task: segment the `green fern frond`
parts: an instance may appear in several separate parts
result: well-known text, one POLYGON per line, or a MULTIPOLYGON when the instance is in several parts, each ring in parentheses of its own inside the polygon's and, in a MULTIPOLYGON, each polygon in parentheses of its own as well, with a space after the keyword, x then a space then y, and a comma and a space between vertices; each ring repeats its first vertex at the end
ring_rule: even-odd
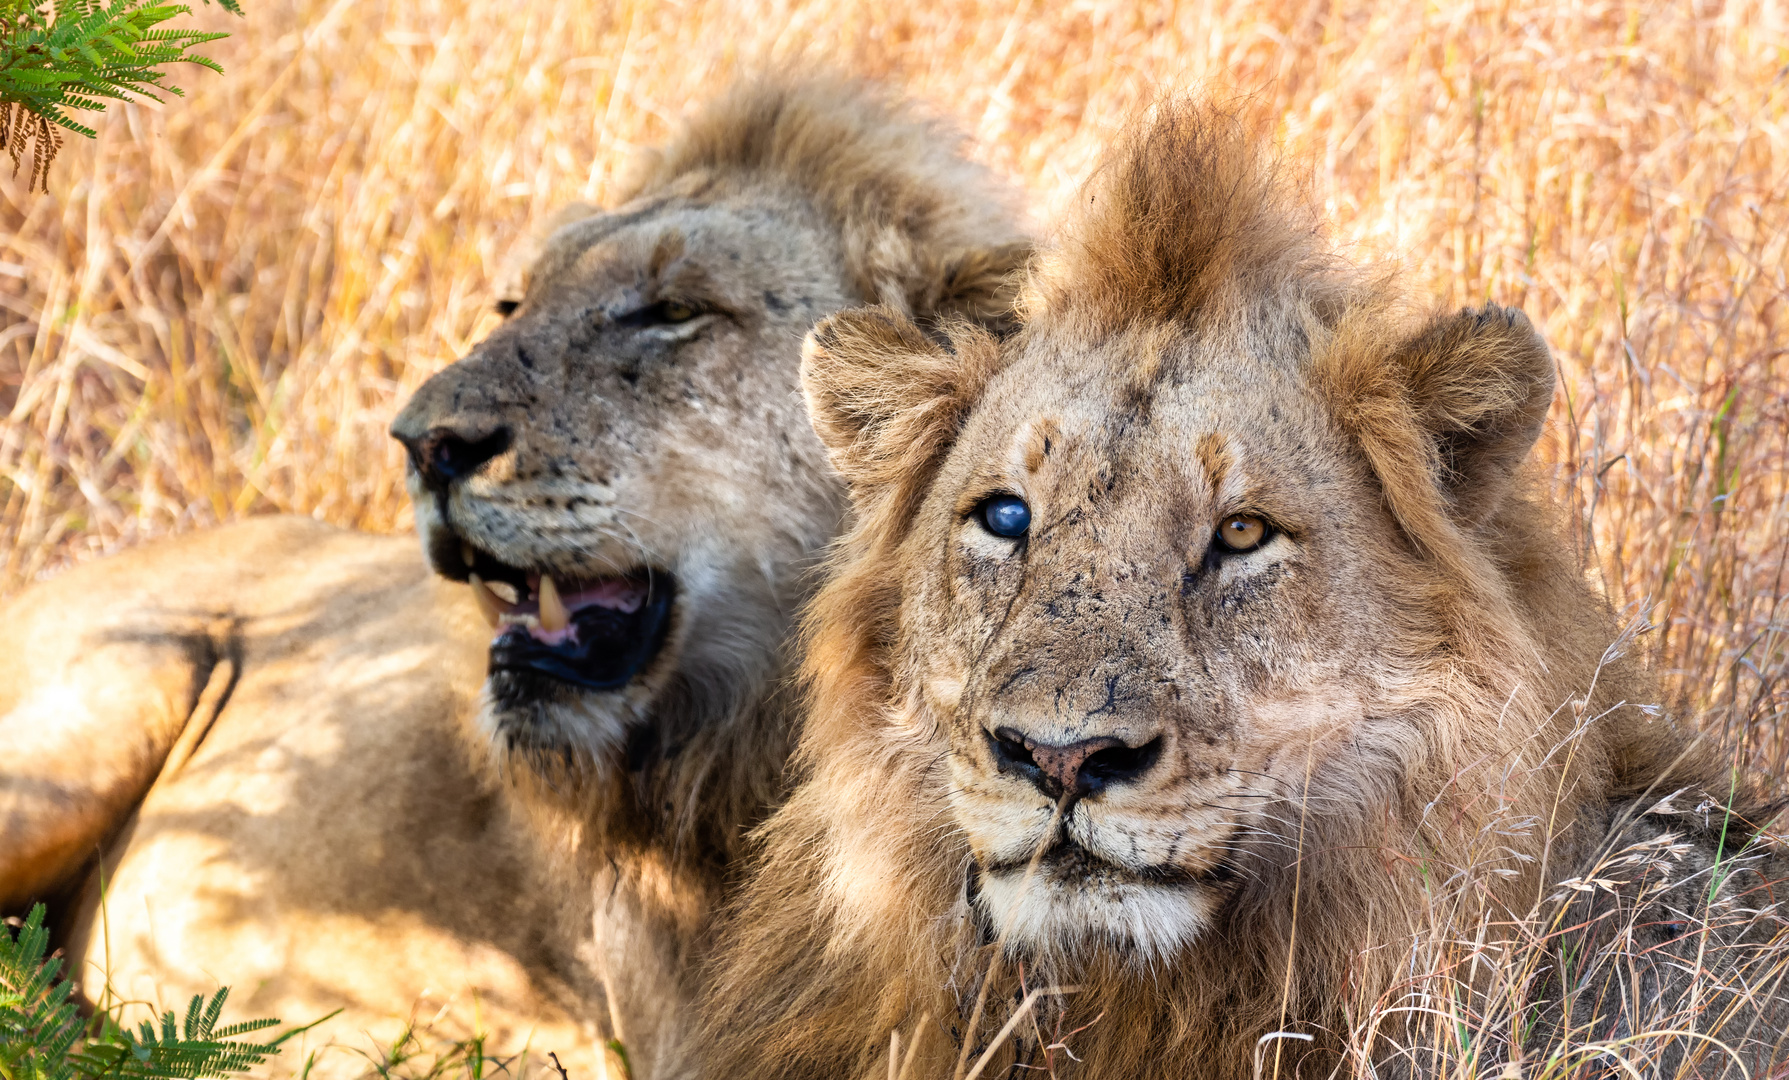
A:
MULTIPOLYGON (((47 167, 60 145, 54 126, 93 138, 96 130, 71 119, 65 109, 102 110, 105 100, 159 99, 161 94, 181 95, 162 68, 178 63, 192 63, 222 74, 221 65, 191 50, 227 36, 223 33, 170 28, 160 25, 192 11, 187 5, 135 0, 0 0, 0 150, 10 154, 16 174, 31 149, 30 186, 47 190, 47 167)), ((224 9, 241 16, 238 0, 217 0, 224 9)))
POLYGON ((49 935, 43 925, 45 909, 40 905, 34 907, 16 935, 9 928, 0 930, 0 1076, 8 1080, 73 1080, 70 1052, 82 1035, 84 1027, 75 1004, 69 1001, 70 985, 56 978, 63 964, 60 959, 45 959, 49 935))
POLYGON ((229 989, 223 987, 208 999, 196 994, 178 1022, 174 1010, 164 1012, 157 1023, 145 1020, 133 1031, 103 1019, 95 1036, 70 1060, 82 1078, 128 1080, 218 1080, 246 1071, 278 1052, 280 1040, 269 1043, 242 1041, 239 1036, 277 1026, 278 1020, 257 1020, 220 1027, 218 1023, 229 989))
POLYGON ((112 1013, 100 1012, 90 1022, 83 1021, 70 997, 70 983, 57 979, 63 961, 45 956, 48 942, 43 906, 37 905, 15 934, 8 928, 0 928, 0 1080, 224 1080, 251 1069, 277 1053, 284 1042, 310 1027, 291 1029, 269 1042, 246 1041, 243 1036, 277 1026, 278 1020, 254 1020, 219 1026, 229 988, 220 988, 210 999, 195 994, 181 1018, 169 1009, 154 1021, 144 1020, 133 1030, 119 1025, 112 1013))

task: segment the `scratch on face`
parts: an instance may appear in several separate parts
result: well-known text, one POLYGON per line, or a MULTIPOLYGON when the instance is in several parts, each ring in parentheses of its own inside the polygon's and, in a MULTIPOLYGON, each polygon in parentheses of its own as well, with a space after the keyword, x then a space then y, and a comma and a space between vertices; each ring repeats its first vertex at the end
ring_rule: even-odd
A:
POLYGON ((687 247, 685 235, 680 229, 668 228, 659 239, 651 254, 648 267, 648 273, 654 280, 662 277, 667 267, 683 255, 687 247))
POLYGON ((1200 436, 1195 447, 1195 453, 1202 468, 1209 492, 1215 496, 1222 491, 1222 486, 1232 466, 1232 459, 1224 438, 1215 432, 1209 432, 1200 436))
POLYGON ((1128 411, 1137 413, 1140 420, 1146 420, 1148 412, 1153 408, 1157 388, 1168 372, 1167 356, 1177 333, 1169 326, 1155 326, 1138 335, 1131 349, 1131 364, 1125 378, 1124 399, 1128 411))
POLYGON ((1045 416, 1032 420, 1018 441, 1021 451, 1020 457, 1024 470, 1029 474, 1036 474, 1055 446, 1060 443, 1060 425, 1055 417, 1045 416))

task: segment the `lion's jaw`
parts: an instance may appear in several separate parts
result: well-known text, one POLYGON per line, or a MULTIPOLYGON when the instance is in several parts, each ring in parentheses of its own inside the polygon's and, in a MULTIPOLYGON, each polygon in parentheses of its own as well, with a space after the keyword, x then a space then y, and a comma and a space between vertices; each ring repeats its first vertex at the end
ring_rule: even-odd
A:
POLYGON ((1212 930, 1224 908, 1253 878, 1272 877, 1295 862, 1304 807, 1297 793, 1307 788, 1326 814, 1346 813, 1347 790, 1360 780, 1359 762, 1333 756, 1334 742, 1352 731, 1370 746, 1386 736, 1365 719, 1355 686, 1339 678, 1332 701, 1287 701, 1265 711, 1239 710, 1236 735, 1215 746, 1203 736, 1163 738, 1161 754, 1170 763, 1144 780, 1070 799, 1061 808, 1025 778, 1015 778, 977 753, 952 752, 948 804, 972 856, 965 892, 986 940, 1004 935, 1012 951, 1040 960, 1080 965, 1101 957, 1143 970, 1172 960, 1212 930))
POLYGON ((535 264, 527 297, 503 327, 420 389, 393 428, 413 449, 408 479, 421 541, 437 571, 458 581, 479 577, 495 625, 481 725, 499 752, 525 764, 568 763, 601 773, 673 753, 702 727, 753 705, 781 670, 789 620, 802 599, 807 563, 837 528, 840 494, 793 393, 800 335, 814 319, 848 300, 830 255, 837 242, 802 219, 798 204, 763 197, 703 203, 672 199, 638 203, 561 228, 535 264), (445 481, 416 450, 444 426, 494 440, 500 451, 445 481))

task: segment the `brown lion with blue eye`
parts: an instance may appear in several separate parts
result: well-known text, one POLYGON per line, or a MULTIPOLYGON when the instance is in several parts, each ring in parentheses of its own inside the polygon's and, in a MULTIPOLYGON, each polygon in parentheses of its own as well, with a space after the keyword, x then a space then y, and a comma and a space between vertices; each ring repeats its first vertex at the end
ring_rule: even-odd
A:
POLYGON ((1456 1005, 1473 1039, 1469 1072, 1487 1076, 1556 1045, 1610 1039, 1650 1069, 1710 1076, 1769 1059, 1785 1009, 1767 944, 1784 930, 1765 885, 1781 862, 1755 834, 1771 815, 1667 714, 1609 607, 1587 582, 1565 524, 1525 468, 1554 396, 1554 360, 1527 317, 1497 304, 1414 319, 1381 274, 1346 265, 1324 244, 1314 211, 1239 119, 1171 102, 1108 160, 1022 303, 1023 327, 1006 341, 961 324, 938 337, 890 310, 841 312, 810 333, 802 377, 814 426, 849 486, 856 519, 809 614, 801 785, 760 834, 767 852, 734 917, 708 1009, 705 1076, 740 1078, 923 1076, 1225 1077, 1419 1073, 1439 1059, 1412 1051, 1456 1005), (1448 983, 1459 1002, 1415 998, 1436 940, 1486 950, 1448 983), (1739 1056, 1657 1031, 1699 968, 1703 1024, 1739 1056), (890 1065, 890 1032, 913 1063, 890 1065))

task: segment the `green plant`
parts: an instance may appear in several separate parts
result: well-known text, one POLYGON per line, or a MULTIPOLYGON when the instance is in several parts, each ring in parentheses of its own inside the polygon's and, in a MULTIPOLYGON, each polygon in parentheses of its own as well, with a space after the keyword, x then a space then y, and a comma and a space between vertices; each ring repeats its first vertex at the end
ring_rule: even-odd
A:
MULTIPOLYGON (((96 132, 71 118, 67 109, 103 110, 104 99, 127 100, 134 94, 158 99, 155 92, 182 94, 160 69, 176 62, 192 62, 222 73, 221 67, 209 58, 192 54, 191 48, 228 36, 222 33, 160 28, 160 24, 191 11, 187 6, 140 0, 47 0, 0 0, 0 149, 10 153, 16 175, 29 144, 33 144, 29 187, 47 191, 48 166, 61 145, 57 126, 92 138, 96 132)), ((225 9, 240 15, 238 0, 218 0, 225 9)))
POLYGON ((278 1052, 281 1044, 304 1029, 294 1029, 265 1044, 239 1038, 277 1025, 279 1020, 265 1019, 220 1026, 218 1022, 229 990, 221 987, 209 1000, 195 994, 179 1023, 172 1009, 162 1014, 159 1025, 145 1020, 134 1030, 120 1025, 111 1011, 100 1011, 87 1020, 70 998, 71 984, 57 978, 63 961, 45 956, 49 936, 43 925, 44 907, 36 905, 15 934, 11 928, 0 929, 0 1080, 196 1080, 228 1077, 248 1070, 278 1052))

